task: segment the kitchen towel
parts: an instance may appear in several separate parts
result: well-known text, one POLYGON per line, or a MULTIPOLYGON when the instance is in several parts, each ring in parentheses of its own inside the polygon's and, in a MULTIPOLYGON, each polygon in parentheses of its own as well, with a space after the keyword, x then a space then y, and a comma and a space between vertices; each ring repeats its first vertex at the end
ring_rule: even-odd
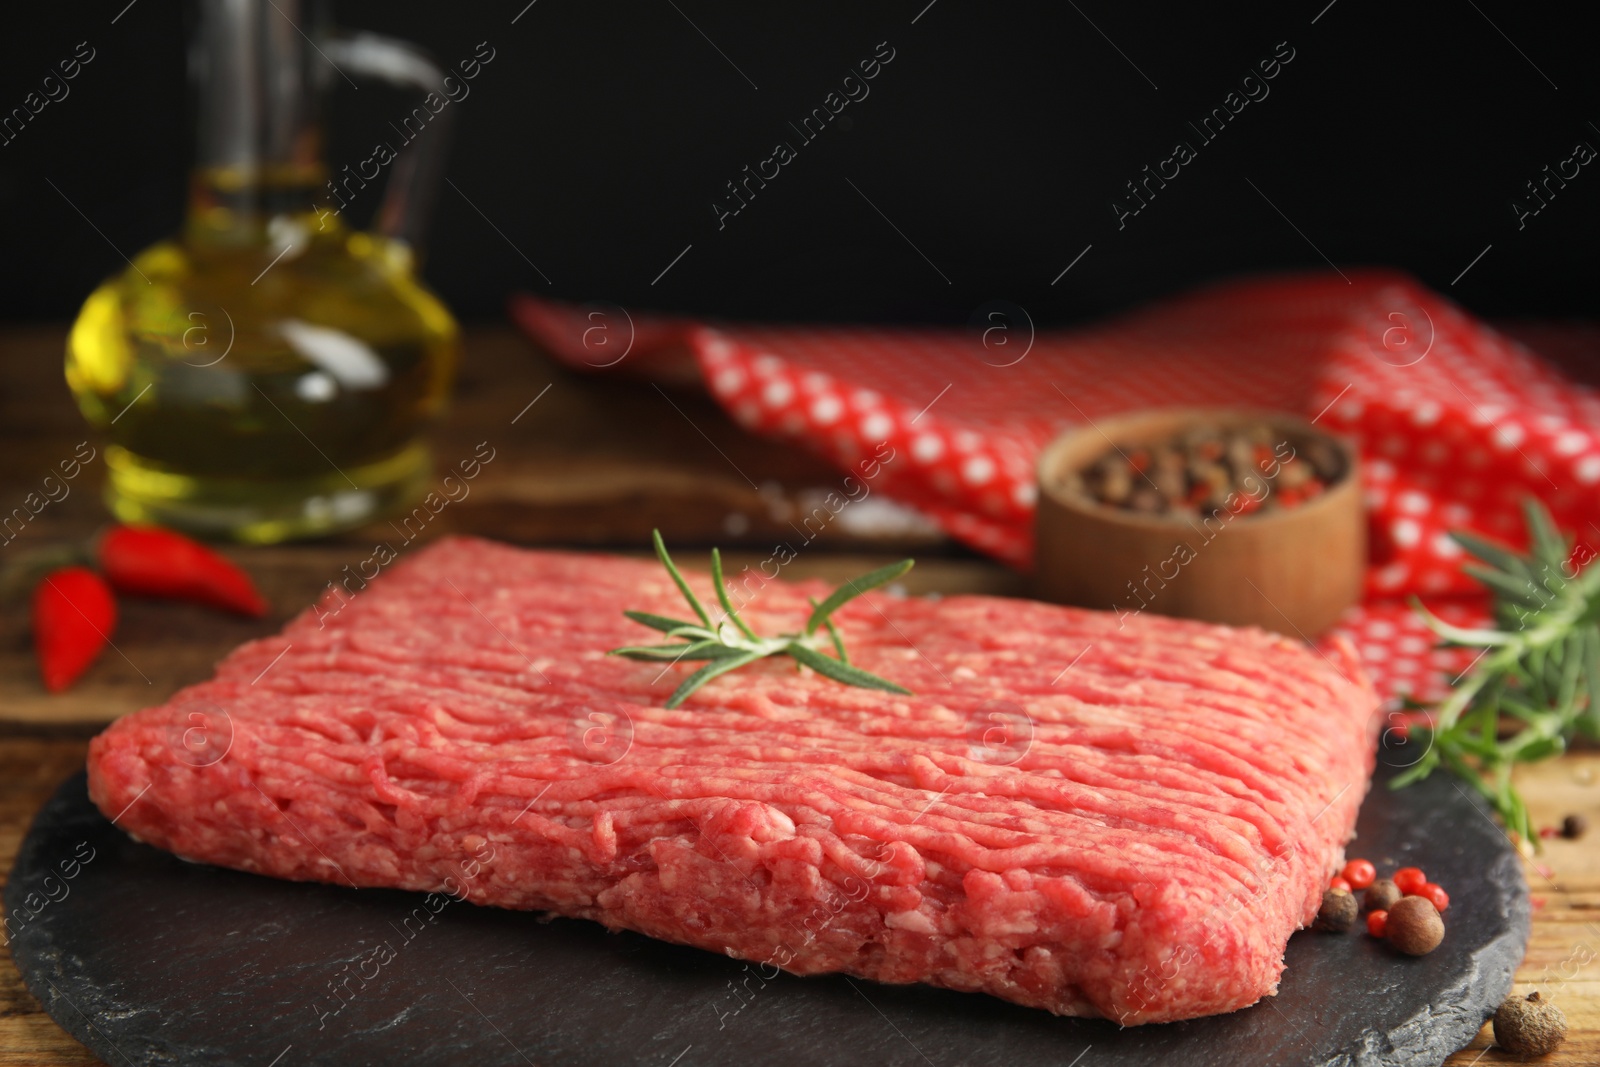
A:
POLYGON ((541 345, 572 367, 682 381, 697 377, 734 419, 756 433, 790 439, 848 469, 891 445, 895 455, 876 479, 881 490, 929 515, 955 538, 1021 569, 1031 564, 1035 457, 1063 429, 1138 408, 1172 406, 1256 407, 1298 412, 1360 444, 1372 548, 1365 604, 1346 615, 1337 628, 1355 642, 1382 693, 1434 700, 1467 661, 1459 650, 1439 650, 1406 601, 1420 595, 1452 622, 1485 619, 1482 588, 1459 568, 1466 558, 1445 532, 1460 527, 1522 545, 1521 500, 1537 496, 1580 542, 1600 546, 1600 393, 1583 381, 1600 353, 1600 329, 1551 323, 1496 329, 1400 273, 1376 270, 1250 279, 1215 285, 1084 328, 1035 332, 1016 308, 970 330, 844 326, 719 324, 518 296, 512 316, 541 345))

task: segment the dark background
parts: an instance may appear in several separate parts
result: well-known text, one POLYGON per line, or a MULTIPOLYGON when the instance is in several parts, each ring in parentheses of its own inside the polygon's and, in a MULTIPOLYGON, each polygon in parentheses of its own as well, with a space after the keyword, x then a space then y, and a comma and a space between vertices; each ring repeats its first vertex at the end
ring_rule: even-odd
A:
MULTIPOLYGON (((691 0, 604 3, 540 0, 511 23, 526 2, 456 3, 338 2, 337 21, 418 41, 449 65, 487 40, 497 54, 456 109, 457 130, 438 207, 426 275, 464 319, 498 317, 511 291, 737 317, 961 322, 993 298, 1022 304, 1041 323, 1075 321, 1232 273, 1299 267, 1397 265, 1481 314, 1593 315, 1600 162, 1592 163, 1519 232, 1510 201, 1581 140, 1600 148, 1593 41, 1577 5, 1482 0, 1406 3, 1354 0, 1237 4, 981 4, 966 0, 750 5, 691 0), (720 233, 710 204, 746 163, 753 165, 883 40, 897 51, 870 88, 720 233), (1201 147, 1189 128, 1283 40, 1296 56, 1214 143, 1201 147), (1109 203, 1184 137, 1200 155, 1121 232, 1109 203), (690 243, 694 247, 653 287, 651 281, 690 243), (1089 244, 1094 247, 1054 286, 1050 283, 1089 244)), ((63 319, 128 255, 178 228, 191 149, 184 5, 167 0, 112 0, 10 11, 0 43, 0 110, 9 111, 84 39, 99 54, 1 155, 0 319, 63 319)), ((333 100, 332 162, 356 162, 408 104, 384 90, 339 88, 333 100)))

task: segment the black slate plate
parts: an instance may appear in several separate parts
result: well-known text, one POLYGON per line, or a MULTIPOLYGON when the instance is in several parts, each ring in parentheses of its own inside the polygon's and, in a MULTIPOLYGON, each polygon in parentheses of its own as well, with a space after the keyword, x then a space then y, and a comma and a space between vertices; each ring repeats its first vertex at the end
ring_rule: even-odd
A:
POLYGON ((490 909, 408 893, 291 883, 188 863, 129 839, 88 803, 82 774, 67 782, 36 819, 5 889, 8 935, 24 980, 54 1018, 110 1064, 386 1065, 443 1063, 682 1067, 784 1064, 915 1067, 1070 1065, 1085 1067, 1437 1064, 1470 1040, 1506 993, 1525 949, 1530 919, 1526 887, 1514 851, 1477 800, 1443 773, 1397 794, 1381 787, 1382 772, 1361 813, 1354 853, 1381 866, 1421 865, 1452 894, 1444 946, 1426 958, 1401 958, 1357 929, 1343 936, 1303 932, 1291 939, 1280 994, 1241 1012, 1181 1023, 1120 1029, 1114 1023, 1058 1018, 982 996, 832 977, 764 979, 754 965, 581 922, 490 909))

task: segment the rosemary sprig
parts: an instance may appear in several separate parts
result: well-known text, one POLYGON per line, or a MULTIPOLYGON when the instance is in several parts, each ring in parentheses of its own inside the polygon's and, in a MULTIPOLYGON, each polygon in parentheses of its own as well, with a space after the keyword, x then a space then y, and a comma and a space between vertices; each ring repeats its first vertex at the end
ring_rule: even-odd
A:
POLYGON ((727 593, 719 550, 711 549, 711 575, 724 616, 715 622, 672 561, 658 529, 652 535, 656 554, 699 621, 682 620, 640 611, 624 611, 627 618, 679 640, 674 643, 616 648, 609 653, 640 660, 672 663, 689 660, 710 661, 683 680, 664 706, 676 709, 692 693, 716 677, 772 655, 786 655, 822 675, 845 684, 909 695, 912 691, 850 663, 840 632, 831 618, 832 613, 853 598, 902 577, 913 566, 914 560, 905 559, 844 582, 819 604, 812 599, 812 611, 802 632, 760 638, 739 615, 727 593), (837 659, 819 651, 819 628, 824 629, 837 659))
POLYGON ((1481 649, 1480 656, 1433 715, 1432 723, 1411 728, 1416 740, 1426 746, 1423 757, 1391 783, 1396 789, 1421 779, 1442 765, 1462 776, 1490 801, 1509 829, 1539 847, 1526 805, 1510 780, 1513 765, 1560 755, 1576 735, 1600 741, 1600 567, 1571 571, 1572 543, 1561 535, 1545 507, 1532 498, 1523 505, 1531 546, 1525 555, 1466 532, 1451 532, 1450 537, 1483 563, 1464 568, 1492 591, 1497 629, 1465 629, 1442 622, 1413 598, 1414 606, 1447 646, 1481 649), (1503 724, 1516 727, 1502 737, 1503 724))

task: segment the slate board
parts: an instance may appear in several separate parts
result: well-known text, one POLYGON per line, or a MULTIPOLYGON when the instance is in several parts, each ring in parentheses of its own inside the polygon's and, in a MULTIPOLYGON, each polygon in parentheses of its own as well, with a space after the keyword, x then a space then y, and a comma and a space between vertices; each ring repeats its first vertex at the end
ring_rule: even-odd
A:
POLYGON ((1526 886, 1515 851, 1475 797, 1443 773, 1398 793, 1382 787, 1391 769, 1380 768, 1351 849, 1386 868, 1414 863, 1450 889, 1444 946, 1426 958, 1403 958, 1363 933, 1294 935, 1279 995, 1241 1012, 1180 1023, 1120 1029, 1112 1022, 1058 1018, 983 996, 840 977, 763 979, 754 965, 580 922, 448 902, 434 914, 419 894, 286 882, 184 862, 126 837, 89 803, 80 773, 39 813, 4 890, 11 950, 30 989, 58 1022, 110 1064, 329 1065, 457 1063, 592 1067, 749 1067, 760 1064, 910 1067, 1074 1065, 1078 1067, 1360 1065, 1436 1065, 1471 1040, 1508 990, 1525 950, 1531 921, 1526 886), (336 1015, 329 984, 343 981, 344 1001, 336 1015))

